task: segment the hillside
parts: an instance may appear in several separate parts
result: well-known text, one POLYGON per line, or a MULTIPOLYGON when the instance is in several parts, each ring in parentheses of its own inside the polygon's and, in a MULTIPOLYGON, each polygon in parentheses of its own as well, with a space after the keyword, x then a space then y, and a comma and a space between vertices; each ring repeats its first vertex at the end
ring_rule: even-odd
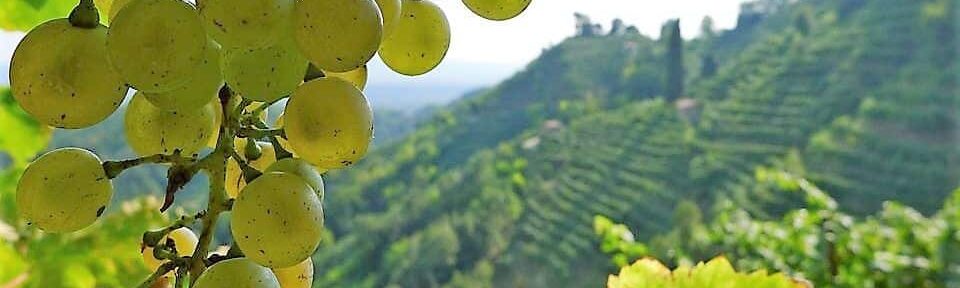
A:
MULTIPOLYGON (((101 158, 114 160, 135 158, 135 154, 126 143, 123 118, 127 106, 122 106, 118 111, 102 122, 89 128, 77 130, 55 129, 51 140, 47 146, 50 150, 62 147, 83 147, 96 152, 101 158)), ((138 198, 144 195, 151 195, 161 198, 166 185, 166 168, 161 165, 153 165, 140 169, 134 169, 120 175, 114 182, 116 194, 112 203, 119 203, 138 198)), ((418 124, 432 112, 427 109, 423 109, 417 112, 410 113, 393 110, 376 110, 377 137, 374 141, 374 147, 386 145, 412 132, 418 124)), ((177 194, 175 205, 186 208, 187 211, 197 211, 206 205, 208 183, 205 175, 201 174, 196 181, 191 182, 177 194)), ((283 112, 271 108, 271 120, 283 112)), ((109 205, 108 213, 120 208, 120 205, 109 205)), ((0 165, 4 164, 0 158, 0 165)))
POLYGON ((628 224, 644 240, 669 230, 676 219, 672 208, 687 198, 709 209, 718 199, 728 199, 757 215, 778 216, 801 200, 754 190, 754 167, 771 166, 805 176, 831 191, 843 210, 858 216, 878 210, 883 200, 897 200, 931 214, 960 180, 957 161, 954 62, 952 23, 955 19, 948 1, 882 0, 859 1, 813 0, 796 2, 768 0, 746 6, 737 29, 687 42, 687 99, 674 104, 658 99, 662 92, 664 46, 653 39, 632 33, 573 37, 547 50, 528 67, 500 85, 443 109, 404 139, 381 148, 351 170, 328 174, 327 224, 336 236, 315 255, 320 286, 387 287, 594 287, 606 277, 606 261, 591 230, 593 216, 599 213, 628 224), (715 76, 696 73, 701 55, 712 54, 720 64, 715 76))

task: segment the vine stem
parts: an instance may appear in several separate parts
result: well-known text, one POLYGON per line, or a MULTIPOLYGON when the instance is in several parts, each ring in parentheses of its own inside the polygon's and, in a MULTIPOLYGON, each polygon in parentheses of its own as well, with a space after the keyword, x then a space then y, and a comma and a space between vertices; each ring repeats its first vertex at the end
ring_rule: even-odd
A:
POLYGON ((190 157, 184 157, 180 155, 179 151, 176 151, 172 154, 159 154, 138 158, 119 161, 104 161, 103 166, 108 178, 113 179, 120 175, 123 171, 143 164, 152 163, 161 163, 184 164, 196 161, 196 158, 190 157))
POLYGON ((283 99, 284 99, 290 96, 289 95, 282 97, 272 101, 265 103, 264 103, 255 109, 250 112, 251 115, 258 115, 264 111, 268 109, 283 99))
POLYGON ((283 129, 261 129, 245 127, 240 129, 239 134, 240 137, 249 138, 259 139, 271 137, 285 137, 285 133, 283 129))
POLYGON ((150 247, 155 246, 163 239, 172 231, 178 229, 189 226, 196 222, 198 219, 202 219, 205 215, 205 211, 202 211, 192 216, 183 216, 178 220, 171 225, 167 227, 160 230, 152 231, 145 232, 142 238, 142 243, 146 246, 150 247))
POLYGON ((196 250, 190 258, 189 271, 191 284, 196 282, 206 268, 205 261, 213 235, 213 229, 221 213, 227 209, 228 199, 225 187, 226 162, 234 150, 234 140, 239 125, 238 114, 234 109, 230 109, 234 105, 238 105, 238 97, 231 92, 226 87, 221 90, 220 95, 224 113, 224 120, 221 126, 216 148, 212 153, 198 162, 198 166, 207 171, 210 179, 210 188, 206 213, 202 219, 202 229, 196 250))
POLYGON ((138 287, 141 288, 150 288, 154 287, 154 284, 164 277, 168 272, 173 271, 177 267, 175 262, 166 262, 159 267, 147 280, 141 283, 138 287))
POLYGON ((274 136, 276 137, 269 137, 270 142, 271 142, 275 152, 276 158, 278 160, 282 159, 291 158, 293 157, 293 154, 287 150, 282 145, 279 140, 279 136, 274 136))

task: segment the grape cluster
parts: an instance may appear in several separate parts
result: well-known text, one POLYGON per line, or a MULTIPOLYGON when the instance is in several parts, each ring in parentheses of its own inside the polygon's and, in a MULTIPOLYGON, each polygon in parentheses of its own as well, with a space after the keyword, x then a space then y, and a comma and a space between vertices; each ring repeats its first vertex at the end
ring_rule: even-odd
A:
MULTIPOLYGON (((171 204, 177 190, 201 171, 212 177, 209 208, 193 217, 183 217, 172 226, 144 233, 142 250, 146 264, 157 271, 148 282, 175 272, 177 281, 188 272, 197 287, 308 287, 314 274, 310 256, 322 241, 324 188, 321 173, 350 166, 364 157, 374 135, 372 112, 363 91, 367 78, 366 63, 377 54, 396 73, 414 76, 429 72, 442 61, 450 45, 450 26, 443 11, 429 0, 197 0, 195 5, 179 0, 82 0, 68 17, 45 22, 29 32, 16 49, 11 64, 11 90, 21 107, 43 124, 66 129, 86 128, 104 120, 120 106, 133 88, 124 117, 125 138, 139 159, 103 162, 92 152, 77 148, 60 148, 42 155, 25 170, 17 191, 18 212, 33 225, 48 232, 73 232, 91 225, 105 210, 112 196, 111 180, 124 170, 148 162, 168 165, 168 186, 164 210, 171 204), (220 212, 231 211, 231 229, 235 243, 227 254, 207 255, 211 228, 220 212), (273 126, 266 123, 267 108, 286 99, 284 113, 273 126), (204 225, 199 237, 189 227, 197 220, 204 225), (98 7, 108 19, 100 21, 98 7)), ((491 20, 511 19, 527 8, 531 0, 463 0, 464 5, 477 14, 491 20)))

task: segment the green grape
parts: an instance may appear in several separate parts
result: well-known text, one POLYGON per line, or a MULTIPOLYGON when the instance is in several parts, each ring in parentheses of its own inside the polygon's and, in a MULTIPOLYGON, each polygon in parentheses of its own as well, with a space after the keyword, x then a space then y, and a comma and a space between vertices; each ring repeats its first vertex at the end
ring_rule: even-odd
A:
POLYGON ((227 47, 259 48, 264 47, 276 42, 275 37, 288 33, 292 22, 291 18, 294 4, 294 0, 247 0, 243 1, 227 0, 205 0, 198 3, 198 7, 208 33, 220 43, 227 47))
POLYGON ((181 110, 166 110, 158 108, 145 99, 142 93, 138 91, 128 105, 124 125, 127 140, 133 151, 142 156, 147 156, 157 154, 168 154, 179 148, 183 155, 191 155, 196 153, 206 145, 210 137, 216 134, 216 116, 215 101, 197 109, 181 110))
POLYGON ((112 6, 113 0, 94 0, 94 3, 98 10, 99 15, 101 20, 101 23, 108 23, 109 11, 110 11, 112 6))
POLYGON ((213 134, 205 145, 209 148, 216 148, 219 138, 220 127, 223 121, 223 107, 219 101, 219 97, 214 97, 211 103, 212 108, 214 109, 215 121, 214 125, 213 134))
MULTIPOLYGON (((183 227, 172 231, 161 241, 167 242, 167 240, 172 240, 176 249, 178 255, 182 257, 189 256, 193 254, 198 244, 198 237, 188 228, 183 227)), ((153 248, 144 246, 141 252, 144 262, 150 271, 156 271, 164 261, 155 258, 153 254, 153 248)))
POLYGON ((530 4, 532 0, 463 0, 463 3, 473 12, 477 15, 490 20, 494 20, 498 21, 507 20, 515 17, 522 13, 530 4))
POLYGON ((389 37, 384 40, 380 49, 380 56, 388 67, 398 73, 410 76, 420 75, 428 72, 436 67, 445 56, 450 44, 450 29, 449 24, 442 10, 433 3, 427 0, 403 0, 401 16, 397 26, 389 37))
POLYGON ((20 216, 39 228, 48 232, 73 232, 93 224, 103 212, 112 197, 112 185, 103 168, 100 159, 90 151, 77 148, 60 148, 44 154, 28 166, 22 174, 17 189, 16 202, 20 216))
POLYGON ((367 80, 367 66, 365 65, 361 67, 347 72, 339 72, 323 71, 324 75, 328 77, 334 77, 339 78, 351 83, 358 89, 362 91, 364 90, 367 80))
MULTIPOLYGON (((246 184, 242 176, 242 171, 240 167, 236 162, 231 160, 227 162, 226 169, 226 193, 232 198, 237 197, 246 184)), ((268 142, 256 142, 261 150, 261 156, 257 159, 246 163, 259 171, 264 171, 272 164, 277 161, 275 151, 272 144, 268 142)), ((237 138, 235 141, 235 148, 241 151, 248 141, 246 138, 237 138)), ((239 153, 243 160, 246 160, 242 153, 239 153)))
POLYGON ((98 6, 101 11, 108 11, 109 15, 108 17, 109 21, 113 21, 120 10, 133 0, 113 0, 109 6, 110 7, 98 6))
POLYGON ((197 280, 194 286, 196 288, 279 288, 281 287, 276 277, 270 269, 261 266, 246 258, 235 258, 218 262, 207 269, 197 280))
POLYGON ((387 38, 392 32, 399 20, 400 16, 401 4, 401 0, 376 0, 382 16, 383 24, 383 39, 387 38))
POLYGON ((247 185, 236 199, 232 211, 231 224, 232 234, 236 242, 249 258, 258 264, 273 268, 289 267, 309 258, 319 245, 323 226, 323 213, 320 201, 314 191, 302 178, 288 173, 270 172, 262 175, 247 185))
POLYGON ((245 98, 257 101, 272 102, 288 95, 301 83, 309 62, 300 54, 292 42, 283 42, 283 43, 262 48, 228 48, 224 55, 224 76, 228 85, 245 98))
POLYGON ((220 66, 220 50, 217 44, 212 41, 208 41, 208 45, 202 62, 198 69, 190 72, 193 75, 186 85, 169 91, 157 93, 142 93, 149 102, 157 107, 168 110, 194 110, 210 103, 217 95, 221 86, 223 85, 223 79, 220 66))
POLYGON ((308 258, 302 262, 293 266, 285 268, 272 269, 278 279, 281 288, 310 288, 314 277, 314 267, 312 259, 308 258))
POLYGON ((373 0, 314 0, 310 1, 296 1, 294 17, 295 25, 295 36, 300 49, 308 59, 320 68, 327 71, 344 72, 356 69, 368 62, 376 52, 380 44, 382 35, 382 20, 376 4, 373 0))
POLYGON ((207 38, 202 28, 201 20, 192 6, 177 0, 133 0, 120 10, 112 22, 107 38, 107 50, 112 64, 127 83, 140 91, 154 93, 168 91, 185 85, 203 61, 207 44, 207 38))
POLYGON ((118 108, 128 90, 123 81, 111 68, 105 55, 107 31, 102 25, 92 29, 73 27, 67 19, 56 19, 44 23, 31 30, 18 45, 11 60, 10 79, 13 96, 24 110, 42 123, 61 128, 83 128, 101 122, 118 108))
POLYGON ((284 129, 289 143, 298 156, 323 169, 334 169, 348 166, 365 156, 373 135, 372 112, 364 95, 351 84, 338 78, 319 78, 306 83, 297 89, 287 104, 284 115, 284 129))
POLYGON ((285 158, 287 159, 282 159, 270 165, 264 172, 283 172, 293 174, 301 178, 307 182, 316 193, 321 202, 324 200, 324 186, 321 174, 316 168, 306 161, 298 158, 285 158))

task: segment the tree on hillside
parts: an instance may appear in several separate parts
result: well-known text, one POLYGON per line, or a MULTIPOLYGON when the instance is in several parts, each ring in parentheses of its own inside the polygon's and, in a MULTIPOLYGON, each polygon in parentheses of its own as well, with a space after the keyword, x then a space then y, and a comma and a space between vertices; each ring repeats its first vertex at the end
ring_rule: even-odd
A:
POLYGON ((700 77, 705 78, 710 78, 716 74, 717 66, 716 61, 711 53, 707 52, 701 56, 701 60, 700 77))
POLYGON ((576 20, 576 36, 583 36, 587 37, 594 36, 595 29, 594 25, 588 16, 584 14, 580 13, 573 13, 576 20))
POLYGON ((700 30, 702 38, 708 41, 714 38, 716 33, 715 26, 713 18, 709 16, 705 16, 701 21, 700 30))
POLYGON ((802 35, 808 35, 810 28, 810 22, 808 14, 801 12, 796 17, 794 20, 794 25, 796 30, 802 35))
POLYGON ((626 31, 626 27, 621 19, 618 18, 613 20, 611 24, 611 28, 608 35, 615 36, 624 35, 626 31))
POLYGON ((683 40, 681 36, 680 23, 679 19, 669 21, 665 24, 661 38, 666 46, 666 62, 665 96, 668 101, 674 101, 683 95, 684 91, 684 77, 685 73, 683 63, 683 40))

